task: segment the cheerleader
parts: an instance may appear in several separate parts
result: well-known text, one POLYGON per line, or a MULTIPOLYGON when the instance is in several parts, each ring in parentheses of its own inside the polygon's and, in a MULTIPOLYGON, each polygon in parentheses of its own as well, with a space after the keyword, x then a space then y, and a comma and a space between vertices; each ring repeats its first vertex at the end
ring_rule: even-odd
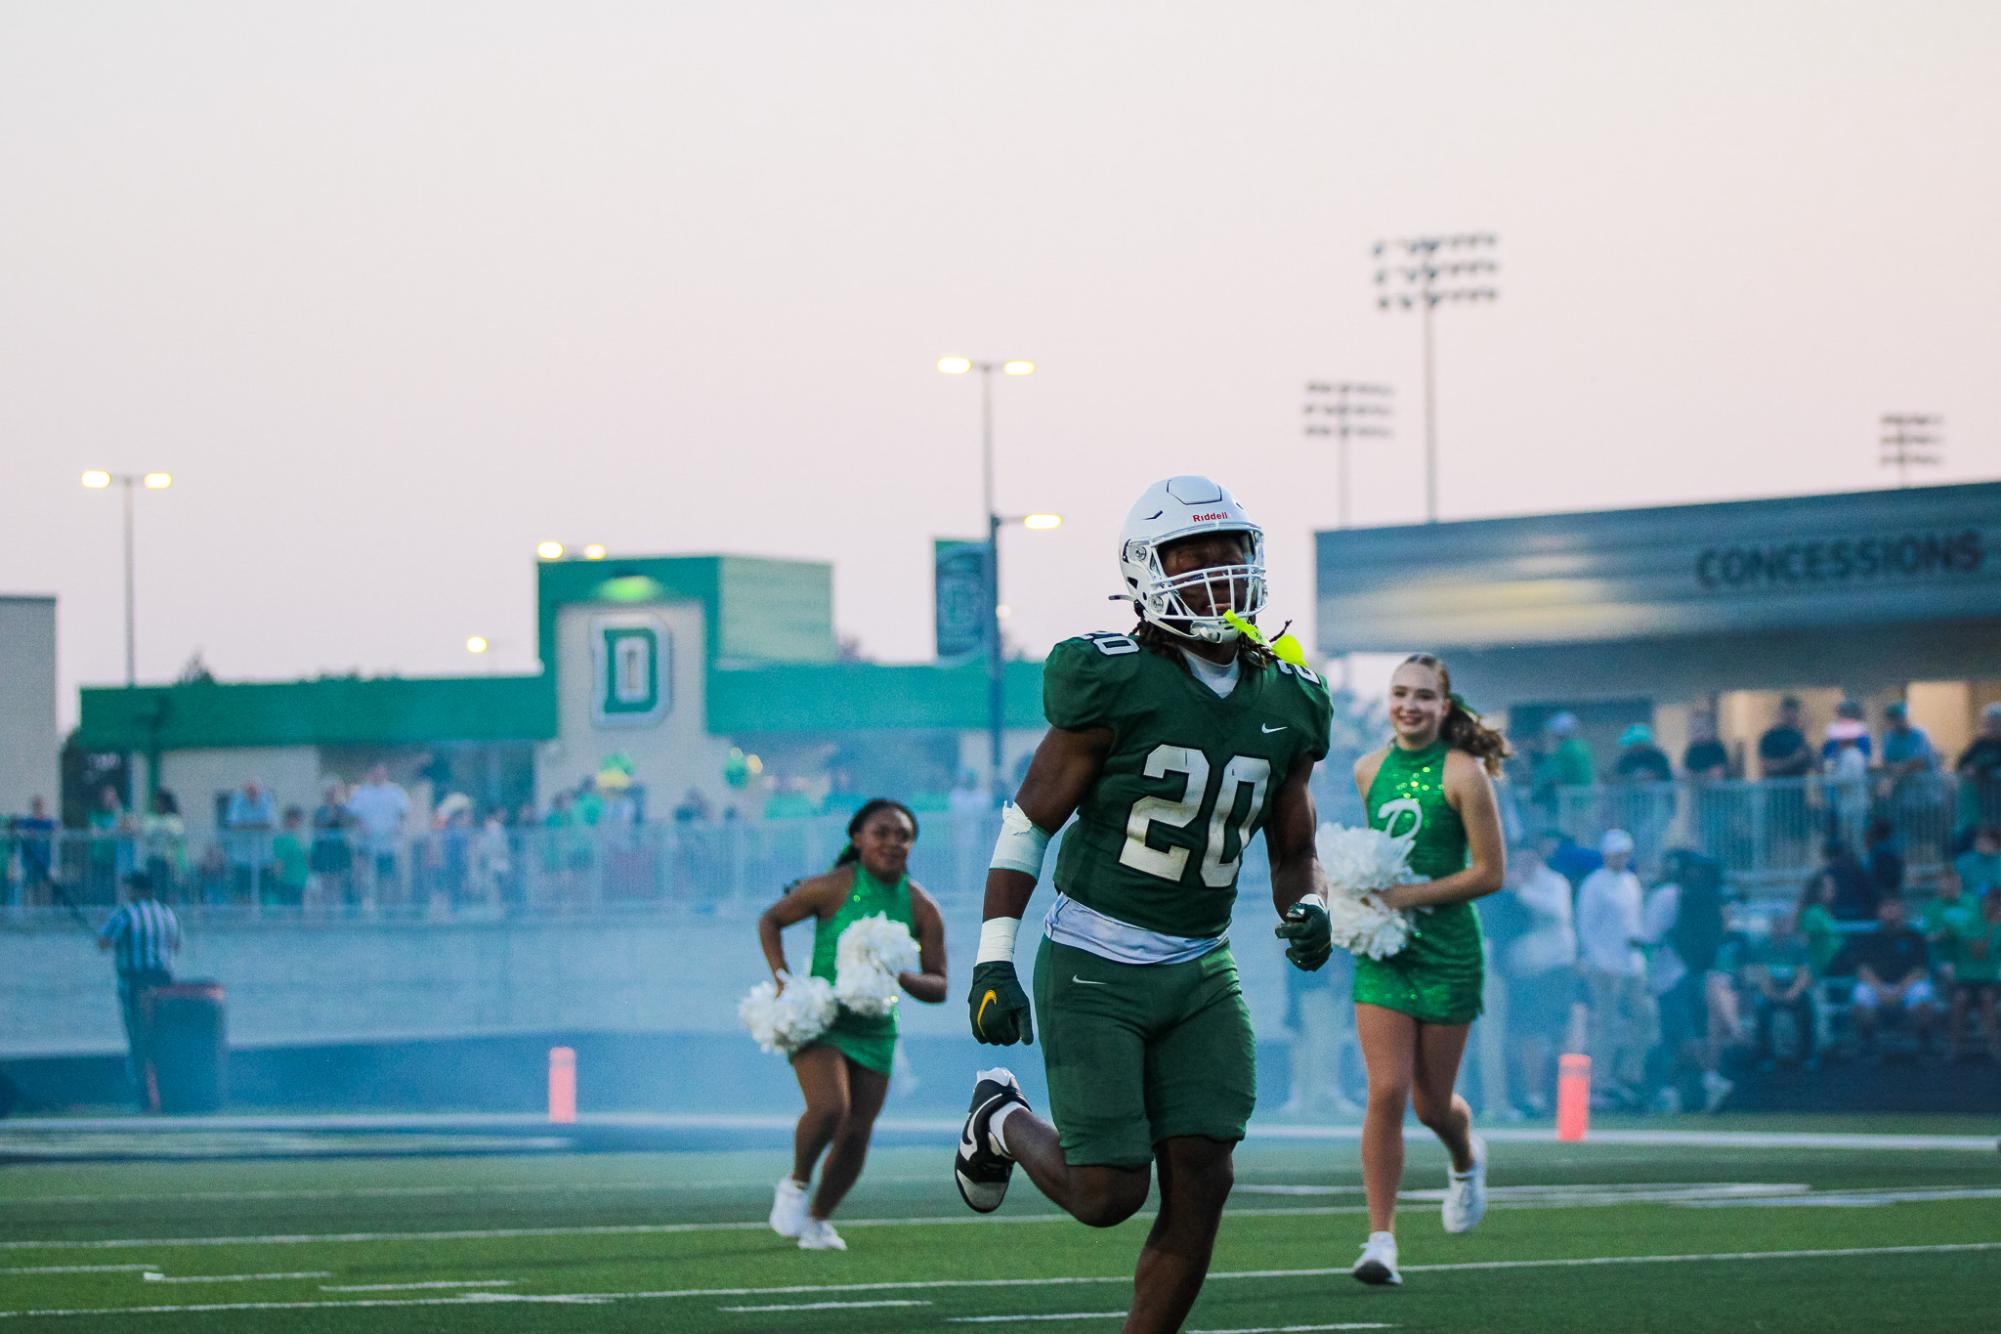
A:
POLYGON ((1473 900, 1501 888, 1506 856, 1491 779, 1509 752, 1506 741, 1453 695, 1446 665, 1429 653, 1408 657, 1392 676, 1387 705, 1394 741, 1359 760, 1353 772, 1370 827, 1411 843, 1410 865, 1426 881, 1396 887, 1381 895, 1387 907, 1413 911, 1411 939, 1403 950, 1384 960, 1357 957, 1353 989, 1356 1026, 1367 1072, 1368 1092, 1361 1144, 1370 1233, 1352 1273, 1368 1284, 1400 1284, 1393 1217, 1404 1164, 1403 1124, 1407 1105, 1444 1144, 1452 1160, 1442 1218, 1447 1232, 1462 1233, 1479 1223, 1485 1208, 1486 1147, 1472 1131, 1470 1106, 1453 1089, 1469 1029, 1482 1007, 1483 940, 1473 900))

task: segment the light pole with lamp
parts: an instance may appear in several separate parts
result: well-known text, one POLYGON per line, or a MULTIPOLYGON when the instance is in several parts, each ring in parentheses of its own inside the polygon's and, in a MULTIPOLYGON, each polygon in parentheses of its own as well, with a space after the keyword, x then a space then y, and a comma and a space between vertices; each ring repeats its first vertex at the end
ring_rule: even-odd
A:
POLYGON ((90 469, 81 474, 81 483, 86 489, 103 490, 117 484, 123 490, 123 537, 126 683, 128 687, 136 685, 134 561, 134 490, 141 487, 150 491, 165 491, 173 485, 172 474, 165 472, 149 472, 142 474, 116 474, 100 469, 90 469))
POLYGON ((1426 522, 1438 521, 1438 493, 1432 312, 1442 302, 1474 303, 1495 301, 1499 294, 1491 284, 1500 264, 1491 256, 1497 251, 1498 237, 1489 233, 1420 236, 1377 241, 1372 248, 1379 311, 1418 310, 1422 323, 1426 498, 1426 522), (1388 256, 1396 248, 1405 252, 1401 260, 1388 256))
POLYGON ((1348 444, 1350 437, 1389 438, 1394 432, 1375 421, 1391 418, 1393 389, 1383 383, 1307 382, 1304 412, 1309 419, 1305 428, 1306 436, 1336 437, 1339 486, 1337 527, 1345 529, 1350 523, 1351 491, 1348 444), (1336 419, 1332 426, 1313 419, 1317 415, 1336 419))
POLYGON ((1930 451, 1943 446, 1943 417, 1935 414, 1903 413, 1886 413, 1881 416, 1881 466, 1896 466, 1900 487, 1909 487, 1908 470, 1911 465, 1936 466, 1943 462, 1942 454, 1930 451))
MULTIPOLYGON (((1025 377, 1035 373, 1035 363, 1025 359, 985 361, 955 355, 938 358, 936 369, 942 374, 960 376, 978 370, 981 378, 981 430, 984 503, 987 517, 987 540, 986 544, 988 709, 990 797, 998 801, 1003 791, 1004 680, 998 573, 998 539, 1004 520, 997 511, 995 496, 992 385, 995 372, 1012 377, 1025 377)), ((1060 525, 1059 515, 1032 515, 1021 520, 1026 527, 1041 529, 1060 525)))

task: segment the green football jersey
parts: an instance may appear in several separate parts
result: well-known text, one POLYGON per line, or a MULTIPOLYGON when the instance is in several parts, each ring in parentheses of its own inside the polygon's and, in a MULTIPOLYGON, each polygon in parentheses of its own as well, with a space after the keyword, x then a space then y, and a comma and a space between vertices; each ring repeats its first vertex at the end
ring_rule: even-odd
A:
POLYGON ((1273 795, 1299 764, 1325 758, 1329 744, 1332 706, 1323 681, 1309 670, 1281 663, 1242 665, 1232 694, 1221 699, 1182 663, 1143 649, 1126 635, 1101 633, 1066 640, 1055 647, 1044 664, 1044 712, 1051 725, 1068 730, 1109 728, 1113 739, 1099 776, 1079 805, 1076 823, 1063 838, 1054 879, 1058 890, 1100 913, 1147 930, 1188 937, 1218 936, 1227 931, 1243 856, 1268 814, 1273 795))

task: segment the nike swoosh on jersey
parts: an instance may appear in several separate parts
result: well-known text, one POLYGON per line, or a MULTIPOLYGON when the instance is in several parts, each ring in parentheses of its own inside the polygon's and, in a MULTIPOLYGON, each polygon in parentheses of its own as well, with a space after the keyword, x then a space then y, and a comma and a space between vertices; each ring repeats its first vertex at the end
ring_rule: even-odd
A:
POLYGON ((1266 734, 1270 734, 1285 730, 1287 730, 1287 725, 1272 726, 1261 724, 1261 731, 1266 734))
POLYGON ((1072 980, 1074 984, 1103 986, 1110 985, 1105 981, 1084 979, 1074 974, 1072 980))

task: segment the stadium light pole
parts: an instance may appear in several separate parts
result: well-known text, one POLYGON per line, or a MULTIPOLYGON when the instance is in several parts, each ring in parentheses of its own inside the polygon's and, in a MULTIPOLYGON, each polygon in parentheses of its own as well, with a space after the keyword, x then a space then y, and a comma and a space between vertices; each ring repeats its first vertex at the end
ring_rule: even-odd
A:
POLYGON ((134 534, 134 491, 141 488, 151 491, 165 491, 173 485, 172 474, 165 472, 149 472, 141 474, 116 474, 100 469, 89 469, 82 474, 81 483, 86 489, 105 490, 116 484, 123 492, 123 535, 126 686, 136 686, 135 575, 134 534))
POLYGON ((1395 433, 1386 423, 1393 415, 1393 388, 1387 384, 1313 381, 1305 385, 1306 436, 1336 438, 1338 482, 1338 528, 1349 527, 1351 494, 1349 438, 1388 438, 1395 433), (1334 418, 1332 426, 1318 418, 1334 418))
POLYGON ((992 389, 995 373, 1018 378, 1034 374, 1035 362, 1024 359, 992 361, 948 354, 935 362, 938 373, 959 377, 977 370, 981 384, 981 430, 984 503, 987 517, 987 638, 989 762, 990 795, 997 800, 1003 790, 1004 681, 998 570, 998 542, 1003 520, 996 509, 992 389))
POLYGON ((1379 311, 1419 311, 1422 325, 1424 418, 1427 522, 1438 521, 1437 462, 1435 419, 1433 310, 1443 302, 1472 303, 1496 301, 1499 292, 1489 284, 1500 265, 1492 256, 1498 246, 1498 237, 1490 233, 1461 233, 1379 240, 1372 246, 1379 311))
POLYGON ((1942 417, 1934 414, 1886 413, 1880 417, 1882 452, 1878 463, 1883 466, 1896 465, 1900 489, 1909 486, 1908 469, 1909 465, 1937 466, 1943 462, 1942 453, 1927 452, 1929 446, 1943 446, 1942 417))

